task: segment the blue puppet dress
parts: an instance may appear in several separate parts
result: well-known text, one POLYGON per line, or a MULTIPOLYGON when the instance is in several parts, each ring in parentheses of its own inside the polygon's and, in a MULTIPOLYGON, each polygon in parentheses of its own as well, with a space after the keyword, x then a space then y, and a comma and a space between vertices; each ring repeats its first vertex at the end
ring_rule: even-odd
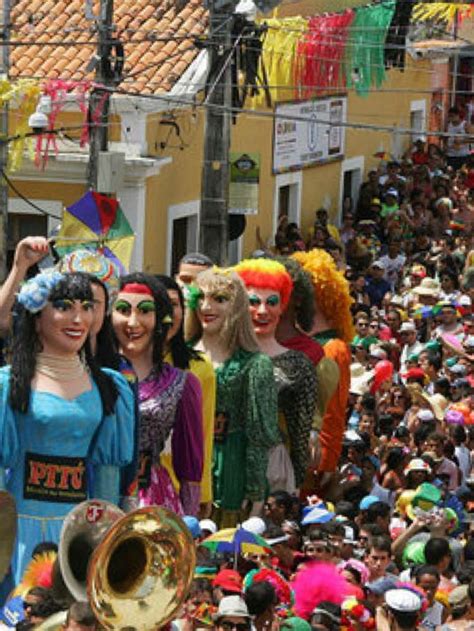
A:
POLYGON ((134 425, 135 420, 133 392, 123 377, 115 371, 103 369, 113 380, 119 393, 114 414, 103 416, 101 397, 97 386, 91 379, 92 389, 70 400, 51 393, 31 391, 29 410, 25 415, 12 410, 9 404, 9 385, 10 371, 8 367, 0 369, 0 468, 7 469, 6 488, 16 499, 18 514, 18 532, 12 564, 14 581, 18 583, 36 545, 44 540, 58 542, 64 518, 79 503, 91 496, 118 502, 119 468, 129 463, 133 458, 134 425), (87 469, 93 467, 94 487, 90 488, 87 481, 87 469))

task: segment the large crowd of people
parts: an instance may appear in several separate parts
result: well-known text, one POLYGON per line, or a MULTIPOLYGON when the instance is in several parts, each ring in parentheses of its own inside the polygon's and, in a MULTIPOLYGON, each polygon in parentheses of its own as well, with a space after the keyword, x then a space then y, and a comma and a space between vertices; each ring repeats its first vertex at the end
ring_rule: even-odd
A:
MULTIPOLYGON (((67 519, 83 502, 111 502, 129 515, 146 507, 163 506, 182 524, 196 560, 194 576, 167 625, 177 630, 260 631, 327 631, 377 629, 384 631, 446 631, 474 629, 474 471, 474 160, 452 145, 445 152, 419 139, 399 161, 384 162, 369 172, 356 204, 345 199, 340 228, 330 223, 328 210, 319 207, 307 235, 282 216, 273 245, 265 245, 232 268, 218 268, 202 253, 185 255, 174 278, 144 273, 120 274, 116 264, 99 252, 81 248, 45 268, 44 257, 54 258, 54 246, 42 237, 27 237, 18 244, 11 271, 0 290, 0 321, 5 366, 0 369, 0 496, 14 499, 16 529, 5 527, 4 551, 0 550, 0 628, 86 630, 110 628, 89 590, 89 603, 71 593, 61 552, 67 519)), ((142 628, 135 620, 124 620, 121 628, 142 628)), ((453 130, 460 126, 455 110, 449 114, 453 130)))

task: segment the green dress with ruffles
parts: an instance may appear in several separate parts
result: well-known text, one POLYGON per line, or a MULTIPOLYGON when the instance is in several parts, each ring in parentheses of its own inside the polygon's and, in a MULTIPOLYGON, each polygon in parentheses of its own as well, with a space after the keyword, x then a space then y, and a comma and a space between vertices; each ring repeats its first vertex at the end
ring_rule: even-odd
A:
POLYGON ((224 511, 239 511, 244 500, 248 499, 253 502, 264 500, 267 486, 266 475, 270 448, 281 442, 278 425, 277 393, 271 358, 259 352, 251 352, 238 349, 229 359, 216 369, 217 387, 216 414, 213 469, 214 501, 216 507, 224 511))

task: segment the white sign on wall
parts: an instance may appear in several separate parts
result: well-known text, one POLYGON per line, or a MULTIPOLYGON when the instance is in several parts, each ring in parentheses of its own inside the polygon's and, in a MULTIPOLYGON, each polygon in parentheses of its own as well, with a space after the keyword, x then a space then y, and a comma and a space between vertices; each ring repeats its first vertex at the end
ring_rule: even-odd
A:
POLYGON ((273 143, 273 173, 279 173, 291 170, 295 170, 344 157, 345 135, 345 128, 339 123, 345 123, 347 118, 347 96, 337 96, 301 102, 277 104, 275 108, 273 143))

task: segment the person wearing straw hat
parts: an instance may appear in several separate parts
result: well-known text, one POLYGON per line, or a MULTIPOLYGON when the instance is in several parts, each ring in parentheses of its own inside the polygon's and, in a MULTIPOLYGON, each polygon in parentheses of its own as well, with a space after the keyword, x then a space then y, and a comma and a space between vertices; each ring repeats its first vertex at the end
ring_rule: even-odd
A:
POLYGON ((367 392, 369 392, 370 383, 374 376, 374 370, 366 370, 362 364, 356 362, 351 364, 350 368, 351 376, 350 386, 349 390, 351 394, 361 396, 367 392))
POLYGON ((419 285, 413 288, 411 292, 414 296, 415 295, 421 305, 434 306, 439 298, 440 288, 438 281, 430 277, 425 277, 427 278, 423 278, 419 285))
POLYGON ((231 595, 225 597, 220 601, 217 613, 214 616, 214 624, 213 628, 217 631, 250 631, 251 627, 251 617, 249 613, 248 608, 243 598, 238 595, 231 595))

